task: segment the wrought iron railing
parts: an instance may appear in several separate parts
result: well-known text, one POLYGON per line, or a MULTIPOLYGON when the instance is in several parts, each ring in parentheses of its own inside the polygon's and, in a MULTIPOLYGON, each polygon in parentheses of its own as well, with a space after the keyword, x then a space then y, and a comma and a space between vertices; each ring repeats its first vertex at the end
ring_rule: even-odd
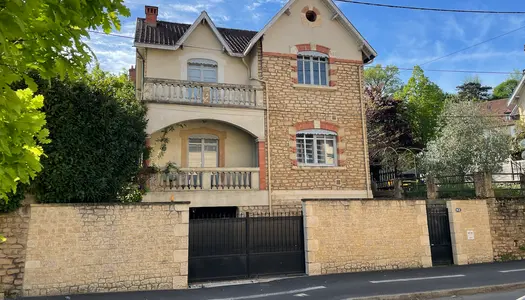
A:
POLYGON ((175 103, 226 106, 261 108, 263 107, 263 91, 261 87, 246 85, 240 85, 216 83, 193 82, 189 81, 152 78, 145 78, 144 83, 144 88, 141 94, 142 100, 149 101, 157 101, 175 103))
POLYGON ((525 175, 518 173, 497 173, 492 175, 492 187, 496 198, 514 198, 525 197, 525 175))
POLYGON ((436 177, 436 182, 437 188, 438 198, 475 198, 476 196, 474 181, 472 175, 455 175, 451 176, 442 176, 436 177))

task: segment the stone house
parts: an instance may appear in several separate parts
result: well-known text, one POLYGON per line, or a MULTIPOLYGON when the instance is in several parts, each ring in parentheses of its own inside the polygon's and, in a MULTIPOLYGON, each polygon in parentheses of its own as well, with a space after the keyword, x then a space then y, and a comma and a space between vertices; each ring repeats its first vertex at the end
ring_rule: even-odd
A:
POLYGON ((136 50, 136 67, 129 71, 135 81, 138 97, 147 103, 149 143, 153 150, 149 163, 162 167, 169 162, 178 165, 178 172, 168 175, 161 173, 152 177, 149 184, 151 190, 143 201, 191 201, 192 211, 231 213, 239 211, 280 211, 300 208, 302 198, 371 198, 363 91, 363 66, 376 58, 376 52, 331 0, 289 0, 261 31, 254 31, 217 27, 204 10, 192 25, 157 20, 159 7, 145 6, 146 17, 137 19, 134 46, 136 50))

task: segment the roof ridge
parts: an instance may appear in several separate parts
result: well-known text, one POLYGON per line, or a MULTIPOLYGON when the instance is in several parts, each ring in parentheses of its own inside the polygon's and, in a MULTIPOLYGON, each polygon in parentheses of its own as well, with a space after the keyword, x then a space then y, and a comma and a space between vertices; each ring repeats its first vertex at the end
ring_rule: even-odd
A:
MULTIPOLYGON (((232 30, 249 32, 253 33, 257 33, 259 31, 255 30, 243 29, 239 28, 227 27, 216 27, 217 29, 221 29, 232 30)), ((193 25, 189 23, 173 22, 171 21, 157 20, 157 22, 169 23, 170 24, 185 25, 190 26, 193 25)), ((137 17, 137 19, 144 20, 146 19, 143 17, 137 17)))

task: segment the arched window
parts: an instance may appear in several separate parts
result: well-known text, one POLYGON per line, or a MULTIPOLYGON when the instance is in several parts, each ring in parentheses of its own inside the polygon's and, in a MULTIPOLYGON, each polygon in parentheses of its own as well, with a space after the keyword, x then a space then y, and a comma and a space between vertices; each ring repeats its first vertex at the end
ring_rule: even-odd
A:
POLYGON ((206 82, 210 82, 217 83, 217 62, 207 59, 198 59, 192 59, 188 60, 188 71, 187 73, 189 82, 190 81, 206 82))
POLYGON ((297 154, 297 160, 298 164, 303 165, 330 166, 336 166, 337 162, 337 151, 336 140, 337 134, 333 131, 317 129, 310 130, 305 130, 297 132, 296 136, 297 154))
POLYGON ((219 139, 217 136, 208 134, 202 134, 198 135, 193 135, 189 137, 188 144, 189 149, 188 154, 188 167, 198 168, 205 167, 213 168, 219 166, 219 139))
POLYGON ((328 57, 326 54, 314 51, 303 51, 298 53, 297 60, 298 82, 300 84, 320 85, 325 86, 329 84, 328 73, 329 73, 328 62, 329 62, 328 57))

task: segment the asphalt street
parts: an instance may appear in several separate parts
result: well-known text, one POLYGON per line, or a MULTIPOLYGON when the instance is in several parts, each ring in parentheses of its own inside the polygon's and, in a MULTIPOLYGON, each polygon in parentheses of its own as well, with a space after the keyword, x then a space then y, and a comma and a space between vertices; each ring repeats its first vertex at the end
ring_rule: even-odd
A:
MULTIPOLYGON (((320 276, 288 278, 261 283, 171 291, 161 291, 118 293, 75 295, 70 296, 70 300, 177 300, 181 299, 208 300, 224 300, 265 299, 272 300, 305 298, 309 299, 336 300, 349 299, 368 296, 375 296, 455 289, 514 283, 525 282, 525 261, 463 266, 437 267, 426 269, 420 269, 342 274, 320 276)), ((510 299, 516 300, 525 293, 517 291, 509 293, 499 293, 467 297, 462 299, 510 299)), ((38 300, 65 300, 65 295, 56 297, 43 297, 23 298, 38 300)), ((458 295, 455 299, 461 299, 458 295)))
POLYGON ((525 296, 525 289, 520 289, 522 290, 517 290, 513 291, 505 292, 482 294, 467 296, 447 297, 436 299, 439 300, 514 300, 518 299, 523 300, 525 296))

